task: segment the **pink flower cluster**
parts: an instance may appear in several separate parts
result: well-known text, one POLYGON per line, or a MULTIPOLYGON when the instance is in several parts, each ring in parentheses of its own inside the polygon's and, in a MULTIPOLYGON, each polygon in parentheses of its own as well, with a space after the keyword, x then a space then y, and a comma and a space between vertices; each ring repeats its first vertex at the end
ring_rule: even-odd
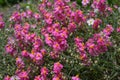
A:
POLYGON ((56 62, 55 64, 54 62, 53 73, 54 71, 54 76, 52 80, 63 80, 62 77, 61 71, 63 67, 63 65, 58 62, 56 62))
POLYGON ((108 25, 103 29, 104 30, 99 33, 94 34, 93 37, 88 39, 86 43, 83 42, 83 39, 79 38, 75 38, 75 43, 77 47, 78 52, 80 53, 80 57, 82 61, 83 59, 84 63, 88 60, 87 53, 86 55, 87 51, 91 56, 96 56, 100 55, 100 54, 105 52, 108 51, 108 47, 111 46, 112 46, 112 42, 110 40, 110 35, 113 31, 114 30, 112 26, 110 25, 108 25))
POLYGON ((67 5, 69 1, 60 0, 56 0, 55 2, 54 0, 53 9, 54 7, 53 11, 50 12, 45 10, 45 8, 48 6, 44 3, 40 4, 39 7, 40 13, 41 11, 43 16, 44 22, 47 24, 44 26, 45 27, 41 29, 41 33, 44 35, 45 39, 45 43, 54 49, 53 50, 53 51, 50 52, 51 57, 53 58, 57 58, 59 56, 60 52, 61 52, 67 49, 68 45, 67 41, 69 34, 75 31, 77 27, 76 24, 76 23, 81 24, 84 20, 85 22, 85 18, 81 10, 72 11, 72 8, 71 7, 67 5), (70 22, 67 22, 68 21, 70 22))
POLYGON ((82 41, 85 41, 81 38, 78 38, 78 37, 74 39, 75 41, 76 46, 77 48, 77 52, 79 52, 80 56, 80 58, 84 64, 88 64, 88 58, 86 52, 86 46, 84 42, 82 41))
POLYGON ((94 0, 92 6, 94 9, 97 9, 101 12, 105 12, 106 8, 107 8, 106 1, 107 0, 94 0))
MULTIPOLYGON (((48 72, 53 72, 52 80, 64 80, 63 77, 62 69, 64 68, 62 64, 59 62, 63 62, 62 61, 58 61, 53 64, 53 68, 51 71, 48 67, 42 67, 45 66, 45 59, 54 59, 59 60, 60 58, 59 56, 65 51, 66 51, 71 47, 73 47, 68 44, 70 43, 68 39, 73 39, 74 39, 76 47, 77 47, 77 51, 80 55, 80 60, 81 58, 82 63, 89 65, 91 63, 89 57, 90 56, 97 56, 107 51, 108 51, 108 47, 112 45, 112 43, 110 39, 110 36, 114 29, 113 29, 112 25, 107 25, 101 32, 93 34, 93 36, 85 41, 84 38, 78 38, 80 37, 74 38, 77 32, 78 34, 81 28, 82 29, 84 30, 87 18, 96 18, 91 21, 94 21, 92 26, 93 30, 95 30, 99 31, 99 27, 102 23, 102 19, 97 19, 97 14, 93 13, 95 12, 90 12, 89 15, 84 14, 84 12, 76 7, 77 6, 76 2, 70 3, 69 4, 70 0, 52 0, 54 1, 43 0, 41 4, 39 5, 37 13, 30 10, 28 10, 21 12, 13 12, 12 16, 10 17, 11 29, 13 30, 13 34, 12 36, 8 38, 8 42, 5 47, 6 53, 10 54, 11 55, 15 58, 16 58, 16 63, 17 69, 15 73, 16 76, 20 78, 20 80, 31 80, 31 75, 32 79, 37 80, 50 80, 48 76, 52 74, 48 72), (40 71, 38 75, 34 76, 32 76, 32 74, 34 74, 34 71, 32 71, 33 67, 33 65, 39 69, 40 71), (71 37, 72 34, 72 38, 71 37)), ((98 9, 99 11, 104 13, 106 11, 106 7, 108 8, 106 4, 106 0, 94 0, 92 4, 92 5, 94 9, 98 9)), ((90 0, 82 0, 82 3, 85 7, 89 2, 90 4, 90 0)), ((75 80, 80 80, 79 76, 74 76, 70 79, 75 80)), ((2 19, 0 16, 0 28, 4 27, 4 23, 5 22, 1 23, 2 19)), ((5 80, 9 80, 14 77, 7 76, 3 79, 5 80)), ((120 32, 119 28, 118 28, 117 32, 120 32)))

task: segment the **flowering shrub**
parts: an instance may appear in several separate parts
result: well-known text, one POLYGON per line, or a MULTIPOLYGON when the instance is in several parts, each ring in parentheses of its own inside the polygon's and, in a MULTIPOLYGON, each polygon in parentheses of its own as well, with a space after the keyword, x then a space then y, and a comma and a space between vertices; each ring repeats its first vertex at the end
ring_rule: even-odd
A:
MULTIPOLYGON (((117 41, 115 41, 116 37, 113 37, 112 34, 116 34, 117 37, 120 31, 120 27, 116 28, 113 24, 108 21, 107 23, 108 18, 114 13, 113 9, 108 5, 106 0, 92 0, 94 1, 86 0, 82 0, 82 7, 84 8, 77 8, 79 7, 76 2, 70 2, 70 0, 43 0, 38 6, 37 10, 35 11, 28 9, 24 11, 16 11, 10 16, 9 21, 9 28, 12 33, 8 36, 8 41, 5 47, 6 54, 11 55, 14 59, 15 57, 16 70, 14 74, 15 75, 6 75, 3 80, 10 80, 14 79, 21 80, 77 80, 86 79, 91 80, 102 79, 100 80, 107 79, 112 79, 112 77, 116 80, 112 74, 114 74, 114 72, 110 74, 111 77, 110 77, 106 75, 110 72, 109 70, 105 71, 104 70, 106 69, 98 69, 99 65, 103 66, 104 67, 102 59, 103 59, 107 60, 104 58, 108 55, 112 55, 112 53, 107 53, 110 52, 114 52, 110 49, 116 49, 115 44, 116 46, 117 41), (94 77, 95 74, 101 74, 95 78, 94 77), (89 10, 87 10, 87 6, 91 6, 89 10), (93 70, 98 70, 98 73, 93 70), (105 18, 107 19, 102 19, 105 18), (88 77, 85 76, 87 75, 88 77)), ((2 16, 0 19, 0 28, 4 28, 5 24, 2 19, 2 16)), ((115 77, 119 75, 117 74, 116 73, 115 77)), ((112 63, 115 65, 118 63, 112 63)), ((108 60, 109 65, 109 62, 112 60, 108 60)), ((115 58, 115 53, 114 56, 115 58)))

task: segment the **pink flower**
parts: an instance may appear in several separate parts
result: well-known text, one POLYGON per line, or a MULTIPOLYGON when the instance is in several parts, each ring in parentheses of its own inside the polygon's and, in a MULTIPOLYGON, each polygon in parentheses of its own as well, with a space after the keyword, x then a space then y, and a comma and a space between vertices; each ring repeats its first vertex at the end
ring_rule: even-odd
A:
POLYGON ((20 80, 20 78, 18 76, 14 75, 15 76, 11 76, 10 80, 20 80))
POLYGON ((76 23, 80 23, 85 21, 86 20, 84 14, 83 16, 83 12, 80 10, 76 10, 74 18, 74 20, 76 23))
POLYGON ((18 22, 21 21, 21 14, 18 12, 14 12, 10 18, 10 21, 18 22))
POLYGON ((85 64, 87 64, 88 58, 87 54, 83 52, 83 53, 80 54, 80 60, 85 64))
POLYGON ((53 20, 53 15, 50 13, 46 13, 44 14, 45 22, 48 24, 52 24, 53 20))
POLYGON ((50 7, 52 6, 52 3, 51 2, 47 2, 47 6, 50 7))
POLYGON ((71 1, 69 0, 63 0, 68 3, 69 2, 71 1))
POLYGON ((63 14, 64 10, 64 8, 63 10, 61 6, 65 5, 64 4, 62 1, 62 0, 61 1, 60 3, 60 1, 56 1, 54 8, 54 12, 53 12, 56 20, 60 21, 64 21, 66 17, 64 13, 63 14))
POLYGON ((41 75, 45 77, 48 75, 48 69, 45 67, 41 68, 40 72, 41 70, 41 75))
POLYGON ((61 50, 60 44, 58 42, 54 42, 53 44, 53 48, 56 52, 57 51, 61 50))
POLYGON ((36 54, 35 52, 35 60, 38 61, 42 60, 43 59, 43 55, 41 53, 37 52, 36 54))
POLYGON ((50 56, 54 59, 58 58, 59 56, 58 52, 56 51, 51 51, 50 54, 50 56))
POLYGON ((25 29, 27 31, 31 30, 30 29, 30 24, 26 22, 23 27, 23 29, 25 29))
POLYGON ((10 80, 10 77, 8 75, 4 77, 4 80, 10 80))
POLYGON ((69 23, 68 28, 69 32, 74 32, 76 28, 76 24, 73 22, 71 23, 69 23))
POLYGON ((37 76, 35 76, 34 80, 41 80, 45 80, 40 78, 42 77, 39 75, 37 76))
POLYGON ((25 65, 22 59, 18 57, 17 59, 16 57, 16 64, 19 69, 26 67, 25 66, 25 65))
POLYGON ((43 56, 48 52, 44 49, 41 49, 40 51, 43 56))
POLYGON ((13 54, 15 50, 16 49, 12 46, 14 45, 9 44, 8 43, 5 47, 6 52, 12 55, 13 55, 13 54))
POLYGON ((40 14, 36 13, 33 14, 35 15, 33 15, 36 20, 40 20, 40 14))
POLYGON ((117 30, 118 33, 120 33, 120 27, 118 27, 117 30))
POLYGON ((104 12, 105 11, 107 6, 106 5, 106 0, 94 0, 92 6, 94 9, 98 9, 100 12, 104 12))
POLYGON ((109 36, 114 30, 115 29, 111 26, 113 25, 109 25, 109 23, 103 31, 103 33, 107 36, 109 36))
POLYGON ((63 67, 63 65, 58 62, 56 62, 55 64, 54 62, 53 72, 56 73, 60 73, 60 72, 63 67))
POLYGON ((77 4, 76 1, 72 3, 72 7, 75 8, 76 8, 77 4))
POLYGON ((98 26, 103 22, 99 19, 96 19, 93 24, 92 28, 96 30, 100 27, 98 26))
POLYGON ((42 41, 39 37, 35 37, 34 39, 33 48, 37 51, 41 50, 40 49, 43 45, 42 41))
POLYGON ((29 55, 30 59, 34 59, 35 55, 35 51, 34 53, 33 49, 29 55))
POLYGON ((86 48, 84 42, 83 44, 83 39, 79 38, 75 38, 74 41, 75 39, 75 43, 80 54, 82 52, 86 53, 85 50, 86 48))
POLYGON ((24 57, 28 57, 29 55, 29 53, 25 50, 21 52, 22 56, 24 57))
POLYGON ((80 80, 80 77, 79 79, 78 75, 74 76, 73 75, 72 80, 80 80))
POLYGON ((82 5, 85 6, 91 1, 88 0, 82 0, 82 5))
POLYGON ((33 14, 31 10, 27 10, 26 12, 27 14, 27 18, 33 17, 32 16, 33 14))
POLYGON ((49 45, 50 46, 54 45, 53 44, 53 40, 50 36, 46 36, 45 39, 45 43, 49 45))
POLYGON ((62 74, 60 73, 54 74, 54 77, 51 79, 54 80, 64 80, 62 78, 62 74))
POLYGON ((94 49, 96 49, 96 45, 92 42, 95 40, 91 39, 89 39, 86 43, 87 49, 88 51, 91 56, 96 56, 97 55, 97 51, 94 49), (92 41, 92 40, 93 40, 93 41, 92 41))
POLYGON ((26 18, 27 16, 26 12, 22 12, 21 15, 22 18, 26 18))
POLYGON ((35 76, 34 80, 41 80, 41 79, 40 75, 36 76, 35 76))
POLYGON ((55 77, 52 78, 52 80, 62 80, 60 78, 55 76, 55 77))
POLYGON ((26 71, 22 71, 16 75, 18 75, 19 78, 20 76, 20 80, 29 80, 29 77, 27 72, 26 71))

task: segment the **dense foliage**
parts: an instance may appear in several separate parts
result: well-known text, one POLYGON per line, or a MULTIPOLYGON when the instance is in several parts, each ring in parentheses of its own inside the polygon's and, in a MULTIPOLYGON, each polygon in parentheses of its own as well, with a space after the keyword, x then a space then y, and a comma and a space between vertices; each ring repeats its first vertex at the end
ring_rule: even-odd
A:
POLYGON ((119 18, 120 10, 119 6, 115 5, 109 5, 110 2, 103 0, 79 0, 80 6, 75 2, 70 2, 70 0, 44 0, 36 3, 38 5, 31 4, 27 4, 27 10, 24 5, 22 5, 8 17, 5 17, 5 15, 0 15, 0 40, 2 44, 0 49, 2 56, 0 56, 0 61, 1 65, 0 68, 1 70, 0 75, 1 79, 8 80, 14 79, 21 80, 119 80, 120 78, 120 54, 119 56, 120 50, 120 20, 119 18), (3 46, 6 50, 4 52, 3 46))
POLYGON ((0 7, 1 5, 4 6, 10 4, 8 5, 12 4, 15 4, 21 2, 23 0, 0 0, 0 7))

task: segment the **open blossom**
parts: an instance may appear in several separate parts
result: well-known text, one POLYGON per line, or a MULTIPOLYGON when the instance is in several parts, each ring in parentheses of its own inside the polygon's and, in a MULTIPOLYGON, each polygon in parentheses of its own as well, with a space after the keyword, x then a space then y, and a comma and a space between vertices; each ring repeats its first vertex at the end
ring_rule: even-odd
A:
POLYGON ((22 71, 16 75, 21 79, 19 80, 29 80, 28 72, 26 71, 22 71))
POLYGON ((24 57, 28 57, 29 55, 29 53, 25 50, 21 52, 21 55, 24 57))
POLYGON ((73 75, 72 80, 81 80, 78 75, 74 76, 73 75))
POLYGON ((27 10, 26 12, 27 16, 27 18, 31 18, 33 16, 33 12, 31 10, 27 10))
POLYGON ((35 76, 34 80, 42 80, 40 78, 40 74, 39 76, 35 76))
POLYGON ((100 12, 104 12, 106 9, 107 8, 105 2, 107 1, 105 0, 100 0, 97 6, 100 12))
POLYGON ((80 10, 76 10, 74 18, 74 21, 78 23, 84 22, 86 19, 82 11, 80 10))
POLYGON ((120 34, 120 27, 118 27, 117 29, 117 33, 118 31, 120 34))
POLYGON ((55 42, 53 44, 53 49, 57 51, 61 50, 60 45, 59 43, 55 42))
POLYGON ((39 37, 35 37, 34 40, 33 46, 36 51, 39 51, 40 49, 43 45, 42 41, 39 37))
POLYGON ((41 53, 37 52, 36 54, 35 52, 35 60, 38 61, 42 60, 43 59, 43 55, 41 53))
POLYGON ((62 80, 58 77, 57 76, 53 77, 53 79, 51 80, 62 80))
POLYGON ((40 72, 41 70, 41 75, 45 77, 48 75, 48 69, 45 67, 41 68, 40 72))
POLYGON ((17 59, 16 57, 16 64, 19 69, 21 69, 25 67, 25 65, 22 59, 18 57, 17 59))
POLYGON ((59 57, 59 55, 58 51, 51 51, 50 54, 51 58, 55 59, 59 57))
POLYGON ((10 18, 10 21, 18 22, 21 21, 21 14, 18 12, 14 12, 10 18))
POLYGON ((107 7, 105 3, 106 3, 106 0, 94 0, 92 6, 94 9, 98 9, 100 13, 101 12, 104 12, 105 11, 107 7))
POLYGON ((54 62, 53 72, 56 73, 60 73, 61 69, 62 71, 63 65, 58 62, 56 62, 55 64, 54 62))
POLYGON ((99 26, 102 22, 100 19, 96 19, 93 24, 92 27, 92 28, 96 30, 100 27, 99 26))
POLYGON ((19 80, 21 79, 17 76, 15 75, 11 77, 10 80, 19 80))
POLYGON ((10 80, 10 75, 9 77, 8 75, 4 77, 4 80, 10 80))
POLYGON ((63 80, 62 77, 62 73, 58 73, 53 75, 55 76, 51 79, 54 80, 63 80))
POLYGON ((36 13, 34 14, 33 15, 36 20, 38 20, 40 19, 40 14, 36 13))
POLYGON ((87 20, 87 24, 90 26, 94 24, 94 19, 93 18, 89 18, 91 19, 87 20))
POLYGON ((6 52, 12 55, 14 55, 15 49, 13 45, 11 44, 7 44, 5 47, 6 52))
POLYGON ((26 12, 22 12, 21 15, 22 18, 26 18, 27 16, 26 12))
POLYGON ((46 36, 45 39, 45 43, 49 45, 50 46, 52 46, 53 42, 53 40, 50 36, 46 36))
POLYGON ((85 6, 91 2, 88 0, 82 0, 82 5, 85 6))
POLYGON ((41 79, 40 75, 36 76, 35 76, 34 80, 41 80, 41 79))
POLYGON ((69 23, 68 28, 69 32, 74 32, 76 28, 76 24, 73 22, 71 23, 69 23))
POLYGON ((111 26, 113 25, 109 25, 109 23, 103 31, 104 34, 109 36, 114 30, 115 29, 111 26))
POLYGON ((43 56, 47 53, 46 49, 42 48, 44 49, 41 49, 40 51, 43 56))
POLYGON ((53 19, 53 15, 50 13, 46 13, 44 14, 45 22, 48 24, 52 24, 53 19))

